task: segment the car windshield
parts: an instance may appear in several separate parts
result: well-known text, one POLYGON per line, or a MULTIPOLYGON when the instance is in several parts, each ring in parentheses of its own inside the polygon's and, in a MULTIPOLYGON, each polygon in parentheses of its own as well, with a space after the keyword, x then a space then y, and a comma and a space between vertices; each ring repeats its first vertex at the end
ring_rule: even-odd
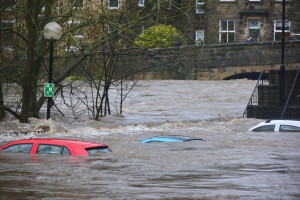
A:
POLYGON ((87 148, 86 151, 88 152, 89 156, 94 156, 98 154, 99 153, 108 153, 112 151, 106 146, 102 146, 100 147, 87 148))

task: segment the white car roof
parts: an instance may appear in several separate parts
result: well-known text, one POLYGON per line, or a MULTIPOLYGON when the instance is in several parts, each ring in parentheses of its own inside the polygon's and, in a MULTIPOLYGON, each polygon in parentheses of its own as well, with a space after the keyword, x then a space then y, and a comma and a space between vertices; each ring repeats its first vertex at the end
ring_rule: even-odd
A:
POLYGON ((251 130, 251 131, 256 128, 261 126, 268 125, 290 125, 300 127, 300 120, 285 120, 279 119, 281 120, 269 120, 262 122, 261 122, 258 124, 250 128, 249 130, 251 130))
POLYGON ((285 124, 292 125, 300 125, 300 120, 268 120, 262 123, 267 124, 282 124, 287 125, 285 124))

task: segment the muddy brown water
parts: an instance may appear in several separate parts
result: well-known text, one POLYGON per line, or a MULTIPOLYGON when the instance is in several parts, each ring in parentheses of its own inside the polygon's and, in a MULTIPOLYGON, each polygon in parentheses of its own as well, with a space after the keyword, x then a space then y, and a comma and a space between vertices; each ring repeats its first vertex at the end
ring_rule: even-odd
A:
POLYGON ((126 101, 123 116, 113 115, 96 122, 92 120, 84 119, 77 120, 62 118, 54 112, 51 121, 31 119, 30 124, 20 124, 15 120, 8 120, 1 123, 1 131, 16 131, 24 129, 30 130, 42 125, 50 126, 50 133, 40 135, 0 136, 0 144, 2 145, 14 140, 31 137, 49 137, 78 139, 98 142, 108 144, 114 152, 107 154, 102 154, 95 157, 82 157, 43 155, 0 154, 0 199, 231 199, 281 199, 292 200, 300 199, 300 154, 299 149, 300 133, 253 133, 246 130, 261 121, 257 119, 249 119, 241 117, 254 86, 255 82, 247 80, 237 80, 235 81, 140 81, 137 87, 126 101), (179 143, 140 143, 141 140, 158 135, 172 135, 195 136, 204 140, 179 143))

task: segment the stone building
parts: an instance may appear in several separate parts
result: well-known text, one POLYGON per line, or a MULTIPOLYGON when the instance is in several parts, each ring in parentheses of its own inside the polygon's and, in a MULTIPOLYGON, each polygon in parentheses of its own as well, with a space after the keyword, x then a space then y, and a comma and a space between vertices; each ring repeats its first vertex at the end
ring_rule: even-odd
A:
MULTIPOLYGON (((113 30, 119 25, 130 21, 137 20, 136 16, 142 16, 145 18, 137 23, 134 37, 143 32, 147 28, 158 23, 172 25, 181 31, 183 37, 188 45, 212 44, 225 43, 241 43, 245 42, 247 37, 251 36, 253 42, 259 42, 276 41, 281 40, 282 20, 282 0, 166 0, 162 1, 142 0, 106 0, 98 1, 76 0, 60 0, 52 11, 54 17, 61 17, 65 10, 70 8, 74 10, 67 13, 74 19, 64 22, 64 30, 71 29, 77 26, 89 16, 95 17, 101 24, 101 29, 108 32, 113 30), (115 21, 115 26, 111 22, 104 25, 103 21, 99 20, 103 12, 112 14, 111 16, 115 21), (116 13, 119 13, 118 17, 116 13)), ((285 8, 286 23, 285 21, 286 37, 292 32, 296 34, 300 34, 300 0, 286 0, 285 8)), ((93 28, 84 28, 76 30, 77 32, 69 43, 68 50, 77 50, 83 44, 94 40, 93 35, 98 35, 100 31, 93 33, 93 28), (70 44, 73 40, 77 44, 70 44)), ((9 27, 13 28, 15 22, 14 15, 4 13, 11 13, 21 1, 13 0, 15 1, 2 1, 1 8, 2 17, 1 22, 1 27, 9 27)), ((1 31, 2 37, 2 42, 7 50, 12 49, 12 38, 9 31, 1 31)), ((45 7, 42 7, 41 16, 45 10, 45 7)))
MULTIPOLYGON (((245 42, 248 36, 252 36, 252 41, 257 42, 276 41, 281 40, 282 24, 282 0, 213 0, 211 1, 207 1, 206 5, 205 22, 206 25, 204 29, 206 33, 206 41, 214 43, 217 42, 245 42)), ((285 8, 286 7, 285 17, 286 19, 285 26, 286 38, 290 32, 300 33, 300 1, 294 0, 286 0, 285 8)))

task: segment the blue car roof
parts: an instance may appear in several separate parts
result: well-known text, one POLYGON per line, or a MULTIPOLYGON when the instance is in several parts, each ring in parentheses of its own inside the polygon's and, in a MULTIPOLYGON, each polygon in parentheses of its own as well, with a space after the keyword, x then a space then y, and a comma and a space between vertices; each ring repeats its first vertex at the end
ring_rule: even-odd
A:
POLYGON ((172 135, 164 135, 162 136, 157 136, 147 139, 141 141, 142 143, 157 142, 183 142, 197 140, 201 140, 203 139, 190 137, 188 136, 172 135))

